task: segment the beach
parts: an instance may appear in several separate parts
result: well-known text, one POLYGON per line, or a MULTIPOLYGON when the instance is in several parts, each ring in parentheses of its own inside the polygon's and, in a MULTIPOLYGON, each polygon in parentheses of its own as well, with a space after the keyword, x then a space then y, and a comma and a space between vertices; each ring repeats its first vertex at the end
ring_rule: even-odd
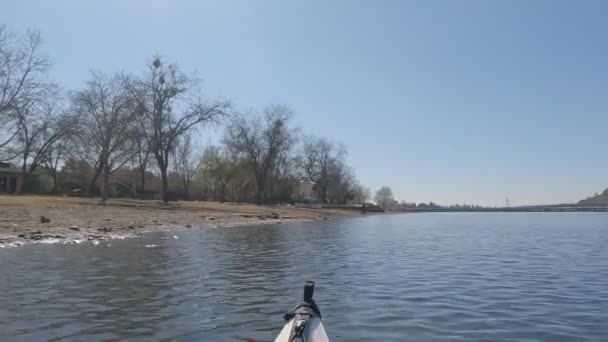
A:
POLYGON ((360 211, 341 209, 319 209, 297 208, 288 205, 274 206, 259 206, 250 204, 188 201, 171 202, 167 206, 158 201, 123 199, 110 199, 104 204, 97 198, 38 196, 0 196, 0 247, 18 246, 28 243, 74 243, 136 237, 145 232, 178 228, 197 229, 284 223, 298 221, 328 220, 361 215, 360 211))

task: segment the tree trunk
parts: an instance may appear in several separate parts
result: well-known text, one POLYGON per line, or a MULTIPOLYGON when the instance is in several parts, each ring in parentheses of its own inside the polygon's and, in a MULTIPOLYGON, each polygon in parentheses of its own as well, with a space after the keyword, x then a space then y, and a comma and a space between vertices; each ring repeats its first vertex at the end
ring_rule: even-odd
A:
POLYGON ((185 181, 183 182, 184 190, 184 195, 186 200, 189 200, 189 183, 185 181))
POLYGON ((140 167, 140 191, 143 192, 145 191, 145 169, 144 167, 140 167))
POLYGON ((327 186, 325 185, 319 185, 320 195, 322 203, 328 204, 327 195, 327 186))
POLYGON ((53 180, 53 188, 52 192, 55 193, 58 191, 58 177, 57 172, 56 170, 52 170, 51 172, 53 180))
POLYGON ((208 186, 205 184, 203 184, 200 189, 201 191, 201 196, 206 202, 208 199, 208 194, 207 196, 208 190, 208 186))
POLYGON ((167 205, 169 201, 168 190, 168 186, 167 171, 166 167, 160 166, 161 171, 162 185, 162 190, 161 197, 164 204, 167 205))
POLYGON ((100 168, 99 168, 95 170, 95 173, 93 177, 89 183, 87 190, 87 195, 90 197, 94 197, 96 194, 96 184, 102 169, 100 168))
POLYGON ((261 205, 263 202, 263 195, 265 184, 264 180, 260 179, 257 182, 258 187, 256 197, 256 204, 261 205))
POLYGON ((225 202, 226 198, 225 194, 226 190, 226 183, 220 183, 221 187, 220 197, 220 201, 221 203, 225 202))
POLYGON ((103 171, 102 190, 102 200, 105 204, 109 196, 109 177, 110 171, 108 167, 104 167, 103 171))
POLYGON ((21 177, 22 181, 21 182, 17 181, 16 185, 15 194, 17 195, 21 195, 22 193, 23 184, 25 181, 27 174, 27 159, 26 161, 27 155, 27 151, 25 154, 24 152, 24 157, 22 167, 21 177))

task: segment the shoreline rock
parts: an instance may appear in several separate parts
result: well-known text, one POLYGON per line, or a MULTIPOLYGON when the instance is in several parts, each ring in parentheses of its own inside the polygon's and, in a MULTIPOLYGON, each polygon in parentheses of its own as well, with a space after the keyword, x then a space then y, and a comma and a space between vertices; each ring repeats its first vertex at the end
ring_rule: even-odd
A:
MULTIPOLYGON (((183 229, 192 230, 192 224, 186 224, 184 225, 174 225, 159 227, 158 226, 147 229, 141 229, 136 233, 131 229, 124 229, 121 231, 116 231, 111 228, 97 228, 81 229, 75 230, 69 227, 65 230, 66 234, 44 233, 38 230, 25 232, 19 234, 13 238, 9 237, 0 237, 0 248, 13 247, 18 247, 28 244, 45 243, 78 244, 84 242, 93 242, 96 246, 99 242, 117 239, 138 238, 143 234, 161 231, 167 231, 183 229)), ((262 223, 256 220, 223 221, 218 224, 204 224, 196 228, 203 229, 217 229, 233 227, 240 227, 266 225, 315 221, 319 220, 301 219, 291 219, 287 220, 268 220, 262 223)))

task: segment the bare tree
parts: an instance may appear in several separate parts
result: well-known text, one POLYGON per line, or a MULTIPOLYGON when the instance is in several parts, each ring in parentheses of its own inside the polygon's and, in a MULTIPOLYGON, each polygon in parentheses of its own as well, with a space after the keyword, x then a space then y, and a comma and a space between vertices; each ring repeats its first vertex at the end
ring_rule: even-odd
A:
POLYGON ((64 184, 68 186, 73 190, 83 190, 87 188, 89 184, 92 175, 95 171, 90 163, 83 159, 79 158, 78 152, 72 152, 77 148, 77 144, 71 145, 71 149, 67 151, 61 166, 61 170, 59 173, 59 177, 65 177, 60 179, 60 184, 64 184))
POLYGON ((311 181, 315 182, 322 202, 327 203, 328 199, 328 188, 331 182, 336 180, 337 175, 336 172, 342 167, 346 153, 345 148, 338 146, 324 138, 309 137, 305 137, 302 149, 295 159, 297 165, 311 181))
POLYGON ((17 157, 19 153, 10 145, 17 136, 19 132, 18 126, 18 122, 16 119, 16 115, 0 115, 0 161, 10 160, 17 157))
POLYGON ((387 208, 392 205, 395 201, 394 200, 392 191, 390 187, 386 186, 382 186, 376 193, 375 198, 376 203, 383 208, 387 208))
POLYGON ((31 31, 23 36, 17 35, 4 26, 0 25, 0 159, 5 160, 13 157, 3 149, 18 135, 18 122, 15 109, 18 103, 23 103, 39 96, 39 92, 46 87, 46 74, 50 66, 50 62, 47 56, 43 55, 40 50, 42 39, 38 32, 31 31))
POLYGON ((102 201, 106 201, 109 195, 109 178, 112 173, 131 159, 135 151, 133 138, 135 120, 137 113, 137 106, 123 82, 124 78, 120 75, 108 77, 98 72, 93 72, 84 89, 75 93, 73 97, 73 108, 81 119, 80 143, 87 146, 89 155, 94 156, 96 172, 96 178, 101 171, 102 179, 102 201))
POLYGON ((368 201, 371 197, 371 190, 368 188, 363 186, 357 182, 353 185, 352 194, 353 192, 353 201, 356 203, 364 203, 368 201))
POLYGON ((280 105, 273 105, 266 108, 263 116, 254 116, 248 119, 242 116, 236 116, 226 130, 225 143, 232 149, 244 155, 252 171, 256 184, 256 204, 263 204, 269 174, 274 168, 280 156, 288 152, 296 140, 296 131, 288 126, 293 113, 288 107, 280 105))
POLYGON ((293 196, 297 185, 301 179, 293 157, 287 153, 282 153, 279 157, 269 176, 270 177, 268 193, 270 198, 274 201, 288 202, 293 200, 293 196))
MULTIPOLYGON (((18 133, 16 139, 15 149, 20 152, 22 175, 25 180, 43 163, 50 149, 60 140, 67 135, 75 131, 76 127, 74 118, 64 113, 58 105, 61 101, 58 96, 58 89, 51 89, 39 99, 35 98, 23 99, 13 106, 17 117, 18 133)), ((21 193, 21 184, 18 184, 17 193, 21 193)))
POLYGON ((80 128, 80 133, 74 138, 74 142, 72 154, 72 159, 77 159, 86 163, 91 168, 86 170, 89 172, 83 172, 80 176, 87 177, 86 186, 86 191, 88 196, 92 197, 97 194, 97 182, 102 171, 101 158, 100 160, 101 155, 97 148, 97 144, 88 141, 86 130, 80 128))
POLYGON ((167 172, 170 160, 170 156, 173 152, 178 139, 197 125, 215 122, 226 113, 230 105, 228 101, 216 101, 212 102, 203 100, 196 91, 199 82, 195 77, 187 75, 181 71, 176 64, 164 64, 160 58, 155 58, 147 74, 140 78, 131 80, 131 91, 138 101, 138 105, 141 112, 139 121, 146 138, 148 146, 155 159, 161 174, 162 184, 162 199, 165 204, 169 202, 167 172))
POLYGON ((146 173, 148 169, 148 165, 150 156, 150 149, 147 143, 145 132, 141 132, 141 127, 137 127, 134 135, 136 162, 140 180, 140 191, 145 191, 146 177, 146 173))
POLYGON ((201 158, 201 165, 199 171, 199 181, 208 188, 216 189, 219 194, 218 199, 223 202, 227 197, 227 187, 238 177, 241 172, 238 157, 229 155, 218 146, 209 145, 211 146, 206 147, 201 158))
POLYGON ((331 181, 327 185, 327 200, 331 203, 346 203, 353 198, 352 190, 354 185, 357 181, 353 169, 344 164, 338 164, 331 167, 329 171, 331 181))
POLYGON ((174 172, 180 177, 184 190, 185 199, 189 199, 189 189, 191 181, 198 172, 201 165, 201 158, 194 153, 191 136, 190 134, 187 134, 179 139, 174 156, 174 172))
POLYGON ((43 159, 43 165, 53 180, 53 192, 56 192, 59 188, 59 168, 62 162, 66 157, 70 155, 73 144, 70 136, 66 135, 58 140, 53 145, 49 146, 43 159))

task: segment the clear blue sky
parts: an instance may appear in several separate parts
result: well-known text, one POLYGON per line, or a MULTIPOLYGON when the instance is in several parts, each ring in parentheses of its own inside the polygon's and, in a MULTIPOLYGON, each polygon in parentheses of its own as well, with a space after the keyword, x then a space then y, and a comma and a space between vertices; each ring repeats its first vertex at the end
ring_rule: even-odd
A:
POLYGON ((391 186, 397 198, 410 201, 433 201, 445 204, 460 202, 502 206, 507 195, 512 204, 574 201, 608 187, 608 1, 485 1, 339 1, 309 0, 244 1, 116 0, 93 1, 73 0, 0 0, 0 22, 19 30, 33 28, 41 30, 54 65, 52 76, 67 88, 78 88, 92 67, 108 71, 141 71, 154 53, 160 53, 189 70, 196 70, 204 80, 204 90, 211 96, 227 96, 244 108, 282 102, 296 110, 297 122, 305 132, 332 138, 347 145, 351 162, 363 183, 375 190, 383 184, 391 186))

